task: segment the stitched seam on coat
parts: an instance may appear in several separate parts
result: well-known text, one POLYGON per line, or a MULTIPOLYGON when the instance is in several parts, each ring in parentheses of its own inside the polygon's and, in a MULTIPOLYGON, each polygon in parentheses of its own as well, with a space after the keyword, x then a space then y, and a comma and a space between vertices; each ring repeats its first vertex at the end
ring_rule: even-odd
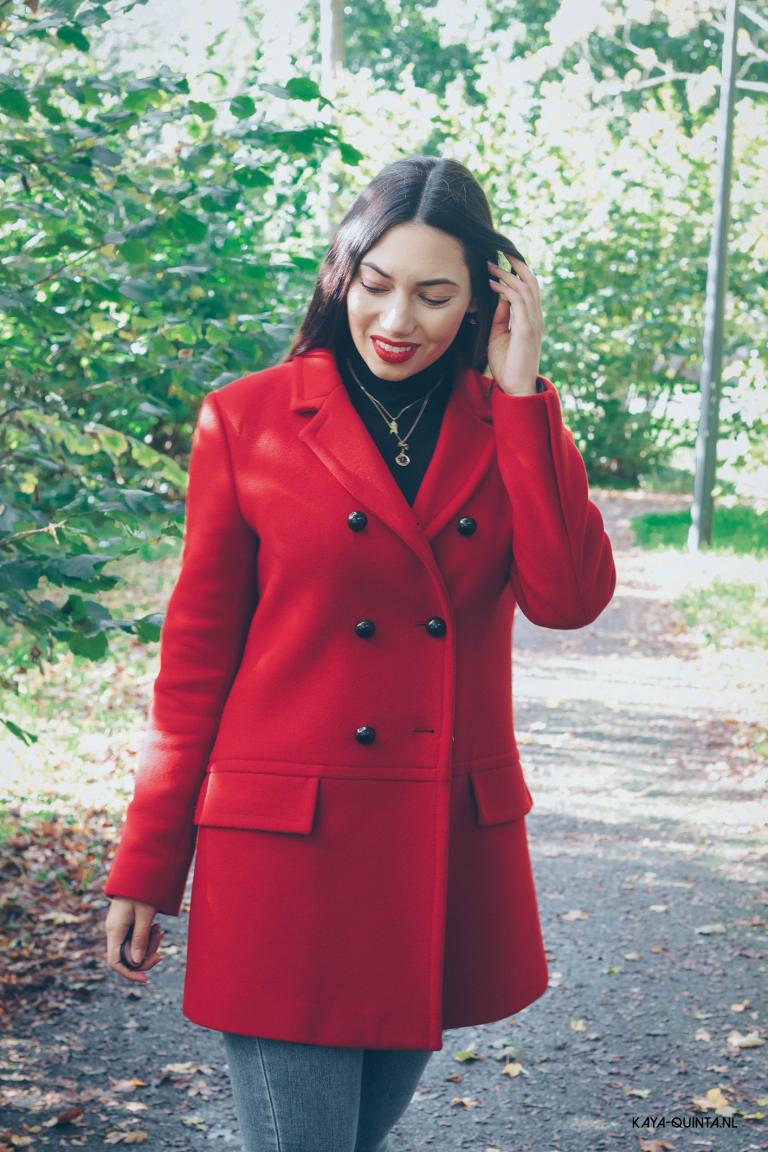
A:
POLYGON ((559 403, 555 392, 555 401, 549 401, 550 391, 544 393, 547 410, 550 449, 558 487, 558 497, 562 519, 568 545, 575 585, 583 617, 583 627, 587 622, 587 616, 575 562, 573 547, 566 517, 563 509, 562 490, 562 479, 558 470, 557 456, 552 447, 552 418, 550 410, 551 403, 559 403))
POLYGON ((277 1152, 281 1152, 282 1148, 282 1144, 274 1101, 262 1048, 261 1038, 256 1038, 260 1061, 271 1112, 273 1125, 277 1146, 277 1152))

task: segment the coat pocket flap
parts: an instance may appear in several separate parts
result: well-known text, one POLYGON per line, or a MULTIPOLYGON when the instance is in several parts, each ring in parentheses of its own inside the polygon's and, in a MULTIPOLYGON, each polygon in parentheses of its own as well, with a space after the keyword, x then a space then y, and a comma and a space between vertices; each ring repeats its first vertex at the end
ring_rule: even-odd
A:
POLYGON ((195 814, 195 823, 201 826, 309 834, 312 830, 318 795, 319 778, 248 773, 214 771, 207 776, 200 793, 195 814))
POLYGON ((510 764, 470 774, 478 815, 478 825, 485 827, 512 821, 528 813, 534 804, 519 762, 510 764))

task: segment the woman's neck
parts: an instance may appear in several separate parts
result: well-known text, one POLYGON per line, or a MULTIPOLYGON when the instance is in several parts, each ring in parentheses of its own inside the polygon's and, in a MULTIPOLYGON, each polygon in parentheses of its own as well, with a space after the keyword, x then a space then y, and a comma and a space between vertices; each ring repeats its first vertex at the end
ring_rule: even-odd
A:
POLYGON ((357 349, 350 335, 347 334, 338 341, 336 352, 339 367, 343 374, 348 364, 352 371, 353 375, 362 386, 385 403, 389 400, 394 402, 402 398, 403 401, 423 395, 435 385, 442 376, 444 382, 453 376, 453 354, 450 348, 437 360, 422 370, 399 380, 388 380, 378 376, 371 370, 357 349))

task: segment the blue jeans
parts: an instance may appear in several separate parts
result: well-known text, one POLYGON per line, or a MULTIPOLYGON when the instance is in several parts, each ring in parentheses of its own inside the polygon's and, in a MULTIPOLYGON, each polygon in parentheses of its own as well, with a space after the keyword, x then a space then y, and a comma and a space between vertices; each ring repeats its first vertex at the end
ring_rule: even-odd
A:
POLYGON ((405 1111, 432 1053, 427 1051, 361 1049, 321 1046, 223 1033, 223 1037, 244 1152, 386 1152, 389 1131, 405 1111))

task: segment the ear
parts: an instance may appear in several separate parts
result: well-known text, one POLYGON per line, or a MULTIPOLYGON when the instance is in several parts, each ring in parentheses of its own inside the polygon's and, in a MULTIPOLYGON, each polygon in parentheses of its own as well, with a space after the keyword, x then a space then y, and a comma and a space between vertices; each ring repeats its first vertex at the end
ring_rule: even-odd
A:
POLYGON ((478 311, 478 305, 474 296, 470 302, 466 310, 465 315, 476 314, 478 311))

